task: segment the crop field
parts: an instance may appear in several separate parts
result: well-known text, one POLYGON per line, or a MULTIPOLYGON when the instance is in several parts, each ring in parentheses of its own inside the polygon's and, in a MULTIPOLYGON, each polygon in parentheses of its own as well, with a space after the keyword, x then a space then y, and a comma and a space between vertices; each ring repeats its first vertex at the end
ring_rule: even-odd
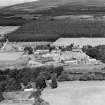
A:
POLYGON ((37 20, 33 20, 32 22, 28 23, 27 23, 23 26, 21 27, 17 30, 16 31, 9 34, 8 35, 9 39, 12 43, 12 41, 16 42, 14 41, 20 41, 24 42, 29 41, 54 41, 61 37, 70 38, 87 37, 104 37, 105 33, 105 22, 103 21, 99 21, 94 19, 93 21, 89 20, 87 20, 81 19, 83 20, 77 19, 62 19, 58 20, 54 19, 53 20, 49 19, 41 19, 37 20))

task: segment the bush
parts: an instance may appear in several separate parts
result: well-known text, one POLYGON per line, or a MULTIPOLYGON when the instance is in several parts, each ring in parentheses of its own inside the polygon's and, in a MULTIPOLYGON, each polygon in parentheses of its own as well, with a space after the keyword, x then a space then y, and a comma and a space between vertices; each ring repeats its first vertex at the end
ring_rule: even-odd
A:
POLYGON ((3 94, 4 93, 0 92, 0 102, 4 100, 3 94))
POLYGON ((105 45, 101 45, 93 47, 88 45, 89 46, 84 46, 82 50, 89 56, 98 60, 103 61, 101 62, 105 63, 105 45))
POLYGON ((6 86, 8 82, 7 81, 4 81, 0 82, 0 92, 4 92, 6 90, 6 86))
POLYGON ((55 73, 57 78, 59 77, 59 74, 60 76, 63 70, 63 67, 59 66, 61 67, 57 67, 55 68, 52 66, 47 66, 49 67, 45 67, 31 68, 25 68, 18 70, 17 69, 11 70, 8 69, 4 71, 0 71, 1 82, 0 83, 0 90, 1 92, 4 91, 20 90, 21 88, 21 83, 23 83, 26 87, 29 83, 30 82, 36 82, 36 87, 39 88, 45 88, 46 86, 46 81, 44 80, 50 80, 53 73, 55 73))
POLYGON ((69 74, 65 72, 62 72, 60 76, 58 77, 58 81, 61 81, 59 82, 64 81, 70 81, 69 76, 69 74))
POLYGON ((57 82, 56 78, 54 78, 52 79, 51 88, 57 88, 57 82))
POLYGON ((86 74, 82 74, 82 76, 78 79, 81 81, 88 81, 89 80, 89 76, 86 72, 86 74))
POLYGON ((30 47, 25 47, 24 49, 24 53, 31 54, 33 54, 33 49, 30 47))
POLYGON ((23 69, 19 71, 18 76, 19 81, 25 85, 25 87, 28 83, 29 82, 31 81, 32 76, 32 72, 30 68, 23 68, 23 69))
POLYGON ((45 78, 45 80, 50 80, 51 78, 51 73, 47 72, 41 72, 40 75, 41 76, 45 78))
POLYGON ((7 84, 5 88, 5 91, 16 91, 21 90, 21 85, 19 81, 15 81, 17 80, 11 78, 10 80, 9 78, 9 82, 8 80, 7 84))
POLYGON ((54 72, 58 75, 56 76, 59 77, 63 71, 63 66, 59 66, 59 67, 54 68, 54 72))
POLYGON ((104 80, 105 78, 103 73, 99 72, 95 72, 95 80, 104 80))

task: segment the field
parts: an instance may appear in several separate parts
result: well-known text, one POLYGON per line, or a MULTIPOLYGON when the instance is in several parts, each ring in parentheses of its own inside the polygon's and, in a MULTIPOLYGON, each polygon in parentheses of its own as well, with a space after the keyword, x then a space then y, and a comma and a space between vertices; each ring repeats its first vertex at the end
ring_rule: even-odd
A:
POLYGON ((0 69, 4 70, 4 69, 8 68, 12 68, 11 69, 15 67, 18 68, 20 68, 26 66, 28 58, 22 58, 22 52, 8 52, 6 53, 5 51, 4 53, 0 53, 0 69))
POLYGON ((10 42, 11 41, 54 41, 59 38, 62 37, 105 37, 105 19, 104 17, 105 15, 104 0, 99 0, 101 1, 95 0, 73 0, 53 0, 55 1, 47 0, 39 1, 37 2, 32 2, 14 5, 0 9, 0 25, 5 26, 22 26, 21 28, 10 34, 8 34, 10 42))
MULTIPOLYGON (((57 89, 53 89, 47 88, 43 91, 42 96, 42 98, 50 103, 50 105, 104 105, 105 101, 105 81, 101 81, 83 82, 77 81, 79 82, 65 82, 59 83, 59 87, 57 89)), ((16 103, 9 101, 5 101, 1 103, 0 104, 1 105, 32 105, 32 103, 31 102, 16 103)))
POLYGON ((2 52, 4 53, 0 53, 0 61, 14 61, 20 58, 18 57, 21 57, 22 53, 20 52, 2 52))
POLYGON ((74 65, 64 66, 64 71, 69 72, 75 72, 73 73, 78 72, 82 73, 93 72, 105 72, 100 70, 105 67, 105 64, 100 63, 99 65, 91 64, 82 64, 74 65))
POLYGON ((10 41, 24 41, 22 42, 27 41, 54 41, 59 38, 61 37, 70 38, 87 37, 104 37, 105 33, 105 23, 104 21, 92 20, 87 20, 81 19, 83 20, 73 19, 62 19, 58 20, 54 19, 54 20, 42 18, 43 19, 35 20, 31 21, 33 22, 27 23, 23 26, 21 27, 17 30, 16 31, 9 34, 8 35, 10 41))
POLYGON ((50 105, 104 105, 105 101, 105 81, 96 82, 92 81, 94 82, 68 82, 60 83, 58 88, 53 90, 49 89, 46 89, 43 94, 43 98, 47 101, 50 102, 50 105))
POLYGON ((73 45, 80 45, 78 46, 82 48, 83 46, 90 45, 94 47, 95 46, 101 45, 105 45, 105 38, 91 38, 87 37, 89 38, 81 37, 83 38, 60 38, 53 43, 54 46, 67 46, 73 43, 75 44, 73 45))
POLYGON ((4 26, 6 27, 0 26, 0 34, 4 34, 2 35, 7 34, 12 33, 12 32, 17 30, 19 27, 20 26, 4 26))

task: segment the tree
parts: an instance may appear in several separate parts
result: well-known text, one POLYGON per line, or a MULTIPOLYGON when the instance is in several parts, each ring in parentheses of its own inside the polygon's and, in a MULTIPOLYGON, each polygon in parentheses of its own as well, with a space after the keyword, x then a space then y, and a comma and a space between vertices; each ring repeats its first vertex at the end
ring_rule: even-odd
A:
POLYGON ((24 49, 24 53, 31 54, 33 54, 33 49, 30 47, 25 47, 24 49))
POLYGON ((1 81, 0 84, 0 92, 4 92, 6 90, 6 86, 8 82, 6 81, 1 81))
POLYGON ((0 102, 4 100, 3 94, 4 93, 0 92, 0 102))
POLYGON ((55 68, 54 71, 57 75, 57 77, 59 77, 63 71, 63 66, 59 66, 55 68))
POLYGON ((38 89, 42 89, 46 87, 46 83, 45 78, 39 75, 36 80, 36 88, 38 89))
POLYGON ((34 102, 33 105, 49 105, 49 103, 45 101, 41 98, 41 94, 42 90, 40 89, 35 90, 37 91, 34 90, 29 97, 29 99, 32 98, 34 98, 34 102))
POLYGON ((23 83, 26 87, 28 84, 28 82, 30 82, 32 77, 32 73, 30 68, 23 68, 23 69, 19 71, 18 77, 21 83, 23 83))
POLYGON ((54 72, 52 76, 51 88, 57 88, 57 84, 56 75, 54 72))
POLYGON ((105 45, 98 45, 100 46, 90 47, 92 46, 87 46, 83 47, 83 49, 82 50, 89 56, 96 59, 101 61, 104 62, 105 62, 105 45))

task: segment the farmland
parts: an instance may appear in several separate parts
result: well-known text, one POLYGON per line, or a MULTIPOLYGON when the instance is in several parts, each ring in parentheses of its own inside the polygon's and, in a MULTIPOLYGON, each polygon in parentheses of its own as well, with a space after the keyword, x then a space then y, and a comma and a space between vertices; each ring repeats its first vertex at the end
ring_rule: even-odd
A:
POLYGON ((75 37, 73 38, 82 37, 104 37, 105 33, 105 22, 101 20, 102 21, 94 20, 83 20, 85 19, 80 20, 76 19, 72 19, 68 18, 69 19, 65 19, 55 20, 57 19, 52 20, 48 19, 49 20, 43 19, 35 20, 31 22, 26 24, 14 32, 13 32, 9 34, 8 34, 10 42, 11 41, 24 41, 22 42, 27 41, 54 41, 59 38, 62 37, 71 38, 75 37))

